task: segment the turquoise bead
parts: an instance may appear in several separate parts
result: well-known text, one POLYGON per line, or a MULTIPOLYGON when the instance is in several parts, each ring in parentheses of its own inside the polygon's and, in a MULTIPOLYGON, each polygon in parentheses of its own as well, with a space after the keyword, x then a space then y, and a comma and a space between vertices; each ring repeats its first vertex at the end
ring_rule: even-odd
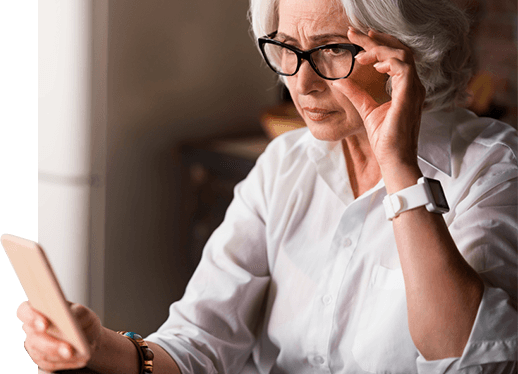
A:
POLYGON ((124 334, 126 336, 132 339, 137 340, 142 339, 142 338, 139 334, 132 332, 128 332, 124 334))

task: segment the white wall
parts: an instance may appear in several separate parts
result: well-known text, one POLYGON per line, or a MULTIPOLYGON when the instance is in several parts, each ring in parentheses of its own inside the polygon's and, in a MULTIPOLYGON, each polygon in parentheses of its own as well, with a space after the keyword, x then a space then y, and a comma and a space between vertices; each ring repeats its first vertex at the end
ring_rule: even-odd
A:
POLYGON ((179 247, 179 220, 188 218, 179 216, 179 164, 172 153, 180 141, 234 132, 259 131, 258 119, 261 112, 277 100, 276 78, 265 65, 250 36, 247 15, 248 1, 215 1, 111 0, 109 4, 108 29, 108 93, 106 199, 105 322, 109 327, 148 333, 157 328, 167 316, 169 303, 182 296, 189 274, 186 249, 179 247))

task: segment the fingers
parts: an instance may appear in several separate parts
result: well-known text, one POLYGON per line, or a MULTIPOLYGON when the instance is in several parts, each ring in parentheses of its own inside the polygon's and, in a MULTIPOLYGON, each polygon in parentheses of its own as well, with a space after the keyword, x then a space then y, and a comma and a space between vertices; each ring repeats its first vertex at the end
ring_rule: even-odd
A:
POLYGON ((51 336, 45 333, 35 333, 27 330, 28 336, 24 344, 25 348, 34 360, 42 360, 55 363, 71 359, 74 353, 73 349, 70 345, 51 336))
POLYGON ((421 83, 416 70, 414 56, 412 50, 401 42, 396 38, 390 35, 371 30, 366 35, 349 26, 348 37, 351 41, 363 47, 365 51, 356 56, 356 61, 362 65, 372 65, 379 73, 388 75, 392 77, 392 99, 398 101, 407 99, 409 95, 416 95, 419 100, 424 100, 425 92, 424 88, 421 83))
POLYGON ((99 317, 90 309, 80 304, 73 303, 71 306, 71 310, 75 318, 85 333, 86 337, 90 344, 91 351, 96 349, 101 334, 102 328, 99 317))
POLYGON ((392 77, 399 76, 408 76, 413 75, 413 69, 411 65, 407 64, 396 58, 389 58, 380 62, 376 62, 373 66, 379 72, 383 74, 387 74, 392 77))
POLYGON ((45 371, 52 372, 59 370, 73 369, 83 367, 87 364, 89 357, 78 356, 71 345, 48 334, 47 330, 50 326, 50 321, 40 313, 31 307, 28 302, 23 302, 17 310, 17 316, 23 323, 22 327, 27 336, 24 345, 26 350, 36 364, 45 371))
POLYGON ((348 35, 349 39, 354 43, 363 47, 365 52, 357 55, 356 60, 361 64, 366 65, 373 64, 377 62, 382 62, 389 59, 396 59, 402 62, 410 65, 414 65, 414 61, 412 51, 402 43, 394 37, 389 35, 371 31, 366 35, 358 31, 353 28, 349 28, 348 35))
POLYGON ((408 47, 395 37, 391 35, 379 32, 375 30, 371 30, 366 34, 364 34, 358 30, 352 27, 349 27, 349 31, 353 33, 353 38, 355 37, 368 43, 370 42, 369 47, 373 47, 381 44, 396 49, 406 49, 410 50, 408 47))
POLYGON ((330 83, 334 86, 338 87, 341 91, 349 100, 353 105, 364 121, 369 115, 372 111, 376 109, 379 105, 372 96, 368 94, 368 92, 352 79, 346 79, 344 80, 337 80, 330 83))
POLYGON ((398 49, 405 50, 410 52, 411 50, 404 44, 395 37, 390 35, 371 30, 370 30, 367 35, 352 27, 349 27, 348 34, 347 34, 350 41, 363 47, 366 51, 381 45, 388 47, 395 50, 398 49))
MULTIPOLYGON (((382 64, 381 63, 389 62, 389 64, 385 64, 385 66, 391 66, 399 68, 406 66, 413 69, 414 62, 410 54, 404 51, 383 46, 378 46, 361 55, 357 60, 360 64, 367 65, 374 64, 375 69, 382 64)), ((402 71, 402 69, 387 69, 382 73, 386 73, 392 76, 402 71)), ((378 71, 383 72, 378 69, 378 71)))
POLYGON ((17 311, 17 316, 24 324, 24 326, 28 327, 30 326, 33 330, 41 332, 45 331, 49 327, 50 323, 47 318, 46 318, 40 313, 31 307, 28 301, 22 303, 19 307, 17 311))
POLYGON ((89 357, 81 356, 77 355, 73 348, 67 343, 57 339, 45 333, 36 333, 29 331, 24 346, 33 361, 41 368, 48 372, 85 367, 88 363, 89 357))

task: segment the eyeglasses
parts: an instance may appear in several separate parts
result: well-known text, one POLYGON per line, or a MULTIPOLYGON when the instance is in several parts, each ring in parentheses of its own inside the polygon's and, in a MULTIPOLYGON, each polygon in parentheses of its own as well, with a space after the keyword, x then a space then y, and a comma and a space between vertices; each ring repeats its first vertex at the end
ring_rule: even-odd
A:
POLYGON ((275 32, 264 37, 258 39, 259 46, 265 60, 270 68, 276 73, 283 76, 292 76, 297 73, 302 63, 303 59, 309 62, 314 71, 321 77, 328 80, 336 80, 346 78, 350 75, 354 66, 354 58, 363 48, 354 44, 345 44, 341 43, 324 45, 305 51, 300 50, 292 46, 273 39, 277 32, 275 32))

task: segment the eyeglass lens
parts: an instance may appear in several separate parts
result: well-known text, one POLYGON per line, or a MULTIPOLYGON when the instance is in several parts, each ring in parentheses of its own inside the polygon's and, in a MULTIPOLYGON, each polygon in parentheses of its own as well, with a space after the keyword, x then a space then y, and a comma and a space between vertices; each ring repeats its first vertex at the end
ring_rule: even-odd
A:
MULTIPOLYGON (((319 73, 327 78, 340 78, 348 75, 351 69, 353 62, 352 52, 344 48, 334 47, 328 48, 318 49, 311 54, 311 59, 317 68, 319 73)), ((298 60, 296 53, 287 48, 275 44, 267 43, 264 47, 265 54, 273 68, 279 73, 290 75, 294 74, 297 68, 298 60)))

